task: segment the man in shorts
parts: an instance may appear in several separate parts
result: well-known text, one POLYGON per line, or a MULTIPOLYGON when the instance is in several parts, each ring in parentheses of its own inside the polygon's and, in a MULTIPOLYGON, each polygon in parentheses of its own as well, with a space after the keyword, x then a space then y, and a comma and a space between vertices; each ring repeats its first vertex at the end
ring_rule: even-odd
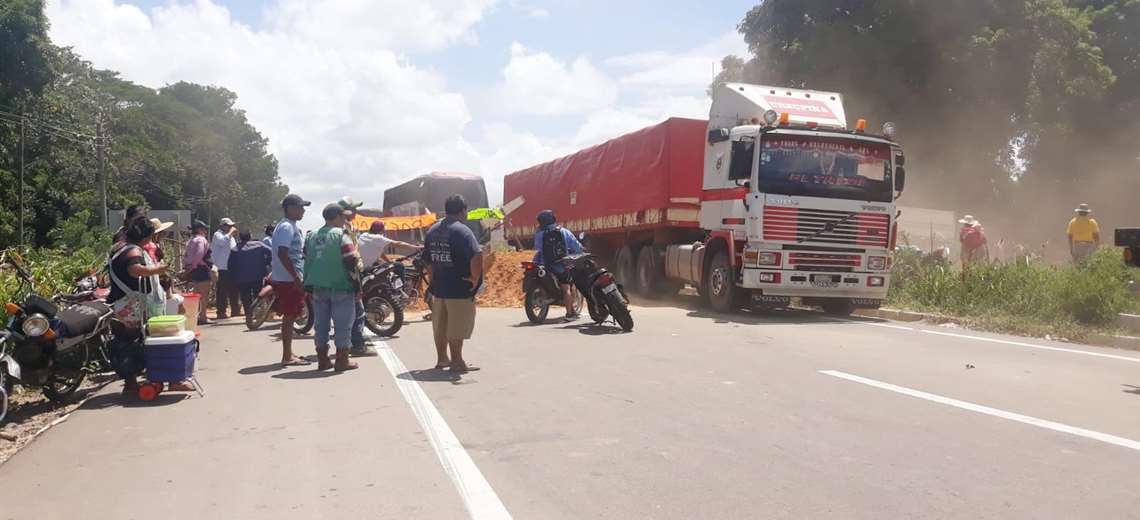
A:
POLYGON ((306 294, 302 277, 304 237, 298 223, 304 216, 305 208, 312 203, 294 194, 289 194, 282 202, 284 217, 276 226, 272 235, 273 251, 270 280, 276 297, 275 310, 282 315, 281 335, 283 350, 281 363, 285 366, 298 366, 311 364, 308 361, 295 355, 292 350, 293 324, 297 317, 303 313, 306 294))
POLYGON ((475 296, 483 280, 483 256, 477 239, 466 223, 467 204, 461 195, 454 195, 445 202, 446 219, 432 226, 427 235, 425 246, 425 261, 430 290, 434 298, 432 304, 433 335, 437 353, 436 369, 449 368, 452 373, 463 373, 480 369, 465 362, 462 354, 463 342, 471 337, 474 329, 476 312, 475 296))

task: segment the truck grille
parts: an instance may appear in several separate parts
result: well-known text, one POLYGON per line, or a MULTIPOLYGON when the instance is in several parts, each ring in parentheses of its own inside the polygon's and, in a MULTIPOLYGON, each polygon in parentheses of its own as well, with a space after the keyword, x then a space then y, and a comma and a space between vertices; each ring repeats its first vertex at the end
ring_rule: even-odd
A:
POLYGON ((885 214, 765 206, 763 213, 763 236, 765 240, 770 240, 875 247, 888 248, 890 217, 885 214))
POLYGON ((850 272, 861 266, 861 256, 844 254, 822 254, 793 252, 788 255, 788 263, 790 268, 806 271, 839 271, 850 272))

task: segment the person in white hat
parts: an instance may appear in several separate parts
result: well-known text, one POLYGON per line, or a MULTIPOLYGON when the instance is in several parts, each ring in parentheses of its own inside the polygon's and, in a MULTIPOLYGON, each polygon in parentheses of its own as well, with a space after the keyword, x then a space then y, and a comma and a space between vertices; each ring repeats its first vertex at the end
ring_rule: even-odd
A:
POLYGON ((1092 210, 1088 204, 1082 203, 1074 211, 1077 215, 1071 219, 1067 227, 1067 235, 1072 257, 1075 263, 1080 263, 1086 260, 1100 245, 1101 238, 1099 225, 1095 219, 1091 217, 1092 210))
POLYGON ((218 283, 215 291, 217 319, 221 320, 227 318, 227 305, 233 317, 242 316, 239 293, 237 285, 233 280, 228 270, 228 262, 231 252, 236 248, 236 238, 238 231, 235 221, 227 217, 220 220, 220 229, 214 233, 211 245, 211 256, 218 273, 218 283))
POLYGON ((149 218, 150 222, 154 226, 155 230, 152 240, 142 247, 156 262, 162 262, 165 255, 160 242, 165 236, 164 232, 175 224, 172 222, 163 222, 157 218, 149 218))
POLYGON ((989 258, 987 240, 984 229, 978 220, 971 215, 966 215, 958 221, 962 225, 959 236, 961 247, 961 260, 964 267, 972 263, 985 260, 989 258))

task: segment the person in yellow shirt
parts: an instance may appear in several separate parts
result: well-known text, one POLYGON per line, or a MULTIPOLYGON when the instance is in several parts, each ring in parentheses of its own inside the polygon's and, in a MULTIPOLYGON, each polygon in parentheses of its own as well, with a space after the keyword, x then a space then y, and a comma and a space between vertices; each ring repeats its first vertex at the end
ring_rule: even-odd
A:
POLYGON ((1074 262, 1079 263, 1087 259, 1100 245, 1100 230, 1097 221, 1090 216, 1092 212, 1088 204, 1080 204, 1075 211, 1077 215, 1068 224, 1067 232, 1070 249, 1074 262))

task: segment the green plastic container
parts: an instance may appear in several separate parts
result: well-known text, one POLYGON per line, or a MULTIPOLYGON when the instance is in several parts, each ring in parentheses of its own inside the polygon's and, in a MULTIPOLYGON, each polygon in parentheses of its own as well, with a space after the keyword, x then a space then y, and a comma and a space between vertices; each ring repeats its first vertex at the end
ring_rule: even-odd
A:
POLYGON ((177 336, 186 330, 186 317, 183 315, 168 315, 153 317, 147 321, 148 336, 157 337, 164 337, 177 336))

